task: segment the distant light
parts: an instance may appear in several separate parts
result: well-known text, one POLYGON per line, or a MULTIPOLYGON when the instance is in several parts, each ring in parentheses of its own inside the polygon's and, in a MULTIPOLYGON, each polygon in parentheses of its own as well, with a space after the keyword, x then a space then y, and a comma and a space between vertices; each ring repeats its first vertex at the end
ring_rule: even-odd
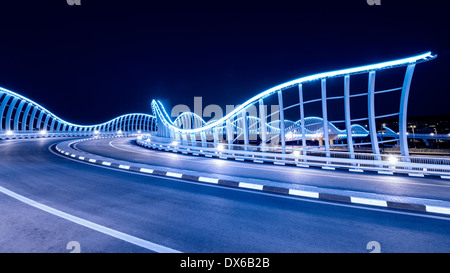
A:
POLYGON ((13 135, 14 132, 10 130, 9 129, 6 133, 6 135, 13 135))
POLYGON ((139 140, 142 140, 142 136, 140 135, 141 136, 137 136, 138 141, 139 140))
POLYGON ((137 133, 140 134, 141 132, 141 130, 138 130, 137 133))
POLYGON ((178 144, 178 142, 176 141, 174 141, 170 144, 173 146, 177 146, 178 144))
POLYGON ((295 156, 299 156, 300 154, 300 152, 296 150, 296 151, 293 152, 294 157, 295 156))
POLYGON ((389 162, 393 163, 397 163, 398 159, 397 158, 393 156, 389 156, 388 161, 389 159, 389 162))
POLYGON ((44 129, 40 131, 40 134, 44 135, 47 134, 47 130, 44 129))
POLYGON ((434 136, 434 133, 430 133, 431 136, 434 136))
POLYGON ((99 134, 99 130, 95 130, 94 133, 95 134, 99 134))
POLYGON ((122 134, 123 133, 122 130, 118 130, 117 132, 118 134, 122 134))
POLYGON ((217 149, 217 150, 221 151, 225 149, 224 145, 222 144, 218 144, 217 149))

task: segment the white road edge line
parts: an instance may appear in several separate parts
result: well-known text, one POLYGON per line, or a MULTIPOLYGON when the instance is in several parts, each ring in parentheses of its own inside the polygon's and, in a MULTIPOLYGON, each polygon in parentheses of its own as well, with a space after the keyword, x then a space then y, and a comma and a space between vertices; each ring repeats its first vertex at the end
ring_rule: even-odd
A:
POLYGON ((134 236, 109 228, 89 221, 72 215, 53 208, 35 201, 11 191, 5 188, 0 186, 0 192, 1 192, 17 200, 44 211, 59 217, 94 230, 113 237, 156 252, 163 253, 180 253, 180 251, 175 250, 134 236))

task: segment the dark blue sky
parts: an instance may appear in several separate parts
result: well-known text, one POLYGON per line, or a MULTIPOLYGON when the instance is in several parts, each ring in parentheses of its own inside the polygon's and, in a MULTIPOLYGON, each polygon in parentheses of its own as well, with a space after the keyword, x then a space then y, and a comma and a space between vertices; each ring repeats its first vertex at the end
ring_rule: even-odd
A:
POLYGON ((343 1, 245 1, 168 1, 131 1, 81 0, 82 6, 68 6, 65 0, 33 1, 0 1, 0 86, 10 89, 36 101, 67 121, 83 124, 102 122, 122 114, 134 112, 151 113, 150 101, 155 98, 164 100, 169 106, 183 103, 193 107, 193 96, 203 96, 203 104, 235 105, 268 88, 286 81, 315 73, 407 57, 431 50, 439 55, 437 59, 417 66, 412 84, 409 106, 409 116, 449 114, 450 85, 447 80, 450 70, 450 45, 448 27, 450 23, 445 1, 393 1, 381 0, 381 6, 369 6, 365 0, 343 1))

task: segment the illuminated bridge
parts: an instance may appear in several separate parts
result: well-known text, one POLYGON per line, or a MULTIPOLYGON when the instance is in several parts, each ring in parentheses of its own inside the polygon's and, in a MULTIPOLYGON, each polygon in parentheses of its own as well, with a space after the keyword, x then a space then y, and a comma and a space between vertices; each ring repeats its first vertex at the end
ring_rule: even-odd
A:
POLYGON ((442 157, 409 155, 407 138, 414 137, 406 132, 408 99, 415 65, 437 57, 429 52, 420 55, 392 61, 306 76, 273 87, 255 95, 224 116, 205 121, 200 115, 185 111, 173 120, 159 100, 151 101, 152 114, 134 113, 123 115, 100 124, 80 125, 65 121, 37 103, 10 90, 0 88, 0 252, 300 252, 368 252, 375 241, 384 252, 450 252, 450 204, 450 158, 442 157), (379 121, 387 118, 398 119, 399 130, 381 126, 379 121), (384 149, 387 145, 398 147, 398 154, 387 154, 384 149))
POLYGON ((243 103, 223 117, 206 122, 196 114, 188 112, 183 113, 176 119, 172 121, 161 102, 156 100, 152 100, 152 110, 158 121, 158 130, 156 134, 143 136, 138 142, 142 146, 192 154, 259 162, 268 162, 301 166, 320 166, 324 168, 345 168, 356 171, 363 169, 369 169, 385 173, 397 172, 422 174, 425 172, 448 173, 449 159, 410 157, 408 146, 407 120, 408 99, 414 70, 417 64, 434 59, 436 55, 428 52, 423 54, 407 58, 364 66, 310 75, 275 86, 256 95, 243 103), (377 127, 377 119, 397 118, 399 126, 398 133, 387 127, 377 127), (400 155, 385 154, 381 152, 381 145, 399 146, 400 155), (384 83, 376 85, 376 79, 385 77, 391 74, 397 76, 397 80, 390 80, 390 87, 384 83), (370 148, 370 153, 355 153, 355 147, 370 148), (278 109, 268 113, 268 104, 278 109), (352 111, 353 107, 362 107, 363 111, 352 111), (341 107, 336 115, 336 104, 341 107), (379 113, 386 110, 391 108, 390 112, 379 113))

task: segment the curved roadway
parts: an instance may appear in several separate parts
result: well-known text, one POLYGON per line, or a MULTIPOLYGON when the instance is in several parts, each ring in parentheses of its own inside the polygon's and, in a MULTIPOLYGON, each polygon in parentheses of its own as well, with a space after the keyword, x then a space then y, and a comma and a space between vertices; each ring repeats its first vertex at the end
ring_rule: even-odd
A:
POLYGON ((141 147, 135 143, 135 138, 95 139, 77 143, 72 146, 82 151, 115 159, 136 163, 140 163, 211 174, 251 179, 267 180, 282 183, 287 183, 333 189, 374 193, 399 196, 423 198, 450 201, 450 180, 435 178, 424 178, 404 176, 383 175, 367 173, 356 173, 345 171, 334 171, 311 168, 305 168, 290 166, 283 166, 230 160, 216 159, 199 156, 185 155, 178 153, 160 151, 141 147))
MULTIPOLYGON (((370 241, 378 241, 382 252, 450 252, 450 217, 385 209, 377 209, 340 203, 289 197, 246 190, 209 185, 170 178, 122 171, 86 164, 56 155, 51 148, 62 139, 1 140, 0 186, 3 190, 0 194, 0 252, 69 252, 66 248, 69 241, 78 241, 82 252, 158 252, 158 248, 147 248, 93 228, 97 226, 181 252, 370 252, 365 248, 370 241), (54 210, 94 224, 84 225, 49 212, 54 210), (46 211, 29 205, 22 200, 30 200, 50 209, 46 211), (7 191, 18 194, 21 198, 11 198, 7 191)), ((426 187, 434 197, 448 192, 448 184, 444 181, 403 177, 401 183, 386 183, 381 181, 392 177, 373 176, 365 174, 348 174, 343 178, 337 179, 336 173, 310 169, 284 168, 277 166, 252 164, 167 153, 149 150, 133 145, 131 138, 122 138, 81 142, 75 147, 86 151, 120 159, 172 167, 247 176, 261 175, 268 179, 287 179, 293 173, 306 184, 335 182, 343 188, 346 180, 353 186, 368 179, 382 191, 392 188, 406 188, 416 191, 416 187, 426 187)))

